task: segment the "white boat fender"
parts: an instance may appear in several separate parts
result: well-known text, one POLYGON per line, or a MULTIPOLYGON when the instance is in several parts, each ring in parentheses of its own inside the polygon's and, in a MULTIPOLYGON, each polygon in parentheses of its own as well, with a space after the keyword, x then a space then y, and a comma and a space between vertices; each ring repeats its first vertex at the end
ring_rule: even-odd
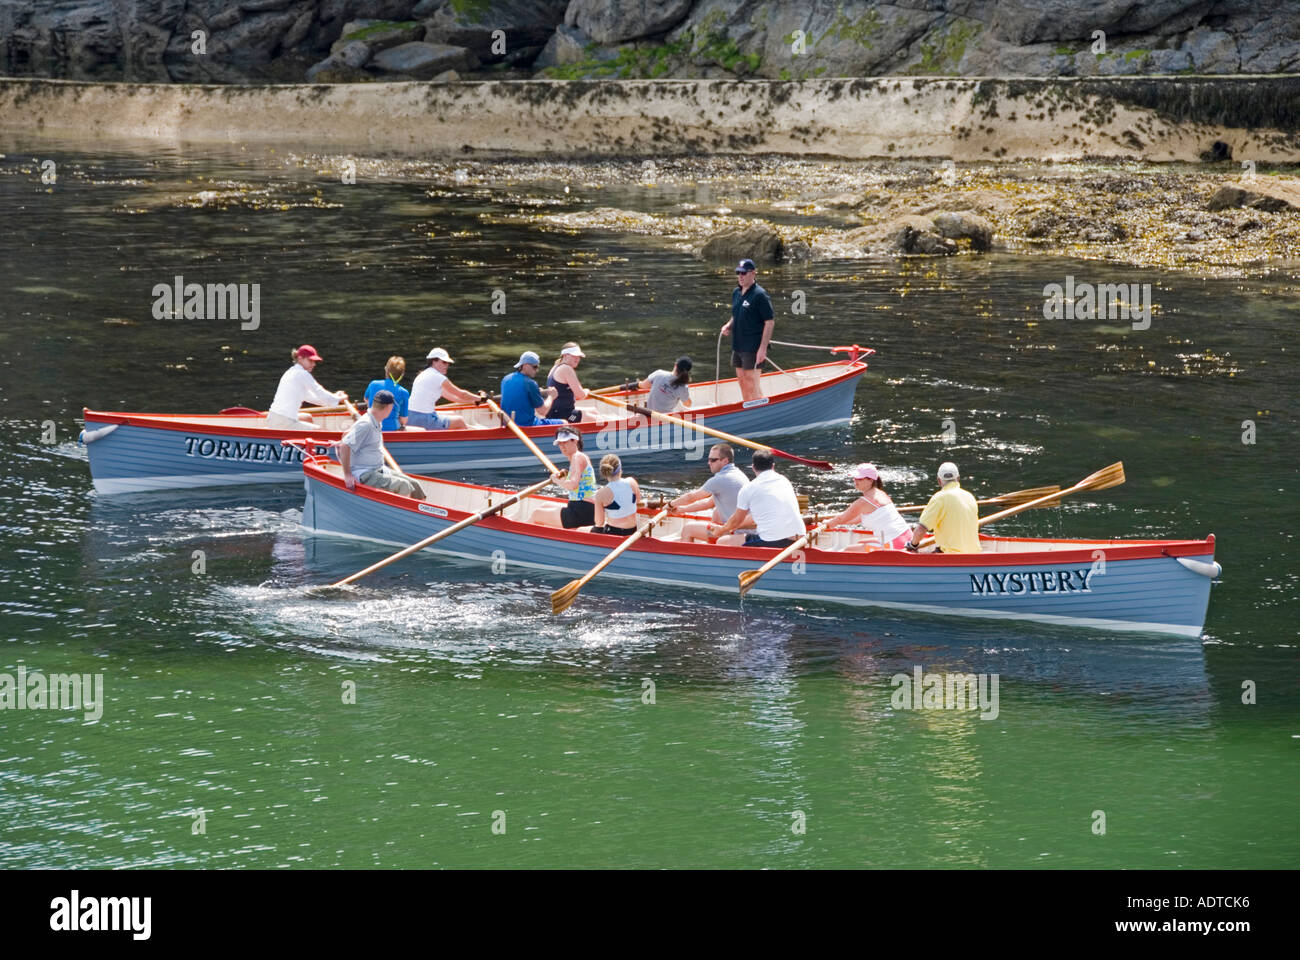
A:
POLYGON ((109 424, 94 430, 87 430, 83 429, 79 435, 79 443, 87 444, 94 442, 107 436, 117 429, 120 424, 109 424))
POLYGON ((1210 562, 1208 563, 1185 557, 1176 557, 1177 561, 1186 568, 1191 571, 1211 579, 1216 579, 1222 574, 1222 566, 1217 562, 1210 562))

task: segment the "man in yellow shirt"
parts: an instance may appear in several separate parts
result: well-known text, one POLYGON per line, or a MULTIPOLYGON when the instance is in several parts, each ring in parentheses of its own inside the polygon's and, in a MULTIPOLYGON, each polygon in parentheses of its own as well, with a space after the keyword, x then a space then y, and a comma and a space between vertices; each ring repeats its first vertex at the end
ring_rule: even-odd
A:
POLYGON ((932 532, 941 553, 979 553, 981 549, 978 533, 978 507, 974 497, 960 487, 958 468, 953 462, 946 462, 940 465, 937 474, 940 490, 932 496, 913 531, 912 539, 907 546, 908 551, 916 551, 921 540, 932 532))

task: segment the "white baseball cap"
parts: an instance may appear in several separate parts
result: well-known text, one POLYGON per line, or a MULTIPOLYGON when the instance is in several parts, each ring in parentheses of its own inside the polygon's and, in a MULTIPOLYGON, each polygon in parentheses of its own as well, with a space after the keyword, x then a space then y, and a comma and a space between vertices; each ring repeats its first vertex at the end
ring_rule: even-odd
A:
POLYGON ((572 355, 580 357, 585 357, 585 353, 583 353, 580 347, 575 346, 564 348, 561 352, 561 356, 568 355, 572 355))
POLYGON ((960 474, 957 466, 951 462, 944 462, 938 467, 937 476, 941 481, 946 482, 959 479, 960 474))
POLYGON ((441 360, 451 364, 455 362, 450 356, 445 349, 438 347, 430 351, 426 358, 432 360, 441 360))

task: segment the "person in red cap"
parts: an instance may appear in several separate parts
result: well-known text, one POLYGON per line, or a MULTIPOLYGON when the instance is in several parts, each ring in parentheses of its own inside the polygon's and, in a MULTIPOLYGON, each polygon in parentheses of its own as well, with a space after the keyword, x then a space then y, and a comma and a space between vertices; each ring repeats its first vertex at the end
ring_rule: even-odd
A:
POLYGON ((872 464, 859 464, 852 473, 853 484, 862 496, 831 521, 832 526, 837 526, 859 523, 874 534, 873 538, 865 542, 860 549, 905 549, 912 532, 911 527, 898 511, 881 483, 878 471, 872 464))
POLYGON ((293 365, 283 374, 266 418, 266 426, 273 429, 296 430, 302 423, 313 424, 311 415, 300 410, 302 404, 307 400, 326 407, 347 400, 347 393, 340 390, 333 394, 325 390, 315 379, 311 372, 322 358, 312 345, 303 345, 292 352, 293 365))

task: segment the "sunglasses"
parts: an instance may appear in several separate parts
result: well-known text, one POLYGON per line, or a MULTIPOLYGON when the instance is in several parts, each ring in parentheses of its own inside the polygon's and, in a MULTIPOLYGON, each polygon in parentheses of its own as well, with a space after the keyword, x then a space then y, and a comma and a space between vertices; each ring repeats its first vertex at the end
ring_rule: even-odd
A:
POLYGON ((711 463, 714 462, 718 462, 724 460, 724 458, 718 457, 709 457, 707 461, 711 463))

